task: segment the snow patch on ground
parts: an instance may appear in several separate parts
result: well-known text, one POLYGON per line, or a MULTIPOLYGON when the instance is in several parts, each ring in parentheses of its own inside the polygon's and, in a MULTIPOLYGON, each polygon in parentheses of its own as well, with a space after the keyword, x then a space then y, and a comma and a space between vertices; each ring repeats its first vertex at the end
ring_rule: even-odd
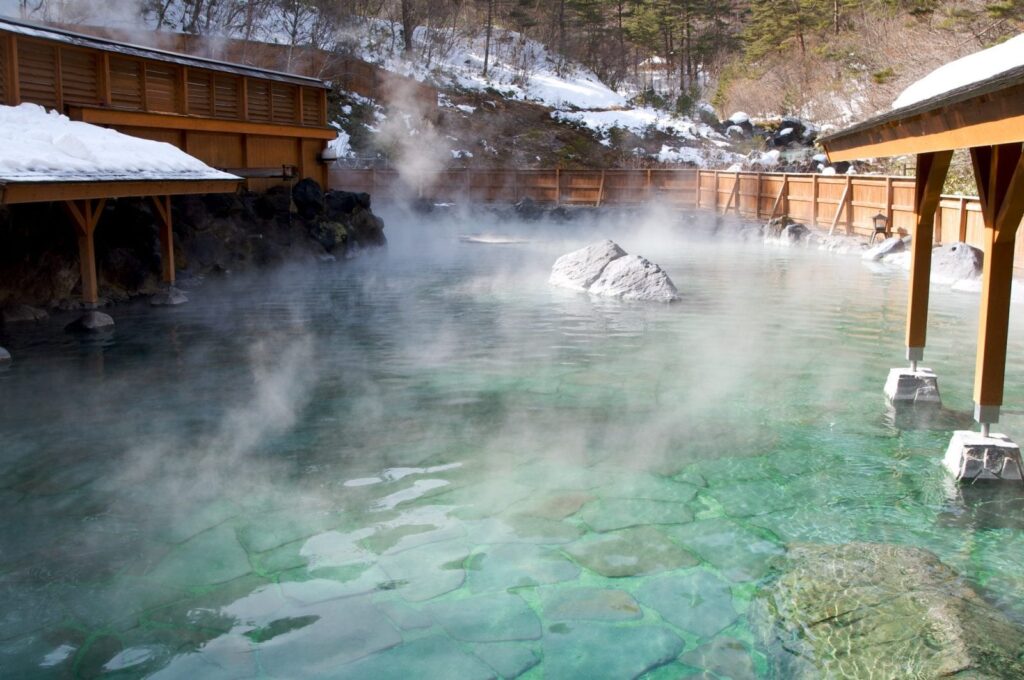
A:
POLYGON ((16 107, 0 106, 0 179, 11 182, 24 181, 143 180, 229 180, 238 178, 214 169, 170 144, 132 137, 109 129, 71 120, 55 111, 47 111, 41 106, 26 103, 16 107))
POLYGON ((949 63, 945 64, 905 89, 893 103, 893 109, 903 108, 968 85, 987 79, 1012 68, 1024 66, 1024 33, 993 47, 975 53, 949 63))

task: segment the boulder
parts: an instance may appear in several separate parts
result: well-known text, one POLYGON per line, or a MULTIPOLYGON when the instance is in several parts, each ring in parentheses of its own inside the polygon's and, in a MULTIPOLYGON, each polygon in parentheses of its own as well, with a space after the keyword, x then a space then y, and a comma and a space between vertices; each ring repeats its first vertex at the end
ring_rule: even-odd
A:
POLYGON ((65 330, 69 332, 82 332, 86 333, 95 332, 111 328, 114 326, 114 321, 111 316, 95 310, 91 310, 86 312, 77 320, 66 326, 65 330))
POLYGON ((896 236, 886 239, 877 245, 864 252, 862 256, 862 260, 875 261, 880 260, 890 255, 902 252, 906 249, 907 244, 901 237, 896 236))
POLYGON ((384 232, 384 223, 382 219, 368 210, 360 208, 354 212, 349 221, 351 232, 354 242, 360 246, 384 246, 387 242, 384 232))
POLYGON ((308 220, 322 213, 325 208, 323 191, 319 184, 310 178, 306 178, 295 184, 292 190, 292 199, 300 216, 308 220))
POLYGON ((1024 631, 987 602, 956 573, 928 551, 914 547, 884 544, 855 543, 840 545, 791 545, 782 575, 753 601, 750 615, 777 664, 774 676, 790 678, 850 677, 955 677, 992 678, 1024 677, 1024 631))
POLYGON ((604 268, 599 277, 589 288, 589 293, 610 297, 616 297, 626 300, 646 300, 668 302, 679 300, 678 291, 669 277, 659 266, 638 255, 626 255, 611 262, 604 268))
POLYGON ((984 256, 983 251, 965 243, 952 243, 940 247, 933 250, 931 276, 933 282, 946 283, 952 283, 965 279, 974 279, 980 277, 982 273, 984 256))
POLYGON ((180 290, 172 286, 152 296, 149 303, 153 306, 176 306, 189 302, 188 297, 180 290))
POLYGON ((604 240, 590 245, 559 257, 554 264, 549 282, 553 285, 580 291, 586 291, 600 277, 603 270, 613 261, 626 255, 625 251, 611 240, 604 240))
POLYGON ((41 321, 48 318, 47 312, 37 308, 22 304, 7 308, 3 310, 2 318, 4 325, 16 323, 41 321))
POLYGON ((9 363, 12 359, 11 355, 8 350, 0 346, 0 364, 9 363))
POLYGON ((310 226, 310 235, 330 253, 337 247, 346 243, 349 237, 348 231, 343 223, 332 221, 319 221, 310 226))
POLYGON ((515 204, 514 203, 513 209, 515 213, 520 219, 527 220, 536 220, 541 218, 544 214, 545 210, 529 197, 525 197, 515 204))
POLYGON ((791 243, 799 243, 807 240, 811 233, 810 229, 803 224, 795 223, 791 223, 783 228, 779 236, 780 240, 791 243))
POLYGON ((325 198, 326 216, 330 221, 338 221, 351 214, 358 208, 366 210, 371 210, 371 198, 370 194, 363 192, 328 191, 325 198))

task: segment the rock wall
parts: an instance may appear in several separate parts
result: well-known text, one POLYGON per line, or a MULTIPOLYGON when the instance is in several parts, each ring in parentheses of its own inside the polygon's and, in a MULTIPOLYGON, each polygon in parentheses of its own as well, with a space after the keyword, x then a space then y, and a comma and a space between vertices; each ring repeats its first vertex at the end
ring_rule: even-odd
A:
MULTIPOLYGON (((263 193, 244 192, 237 194, 175 197, 172 201, 176 262, 179 280, 276 264, 292 259, 342 258, 359 249, 385 245, 384 222, 371 211, 370 195, 335 191, 324 192, 313 180, 303 180, 291 188, 279 187, 263 193)), ((0 309, 25 304, 47 308, 73 309, 80 306, 80 281, 77 236, 60 204, 31 204, 0 208, 0 309)), ((95 233, 95 241, 101 303, 120 302, 137 295, 155 294, 161 286, 158 225, 155 209, 149 199, 122 199, 108 202, 95 233)))

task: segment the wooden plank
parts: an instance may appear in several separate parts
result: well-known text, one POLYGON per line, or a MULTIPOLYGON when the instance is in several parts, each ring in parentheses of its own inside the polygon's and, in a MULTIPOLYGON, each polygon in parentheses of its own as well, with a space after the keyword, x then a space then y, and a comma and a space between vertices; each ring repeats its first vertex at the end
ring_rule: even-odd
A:
MULTIPOLYGON (((839 201, 837 209, 829 230, 829 236, 833 235, 840 217, 845 209, 851 193, 851 185, 849 178, 841 198, 839 201)), ((849 232, 849 227, 846 231, 849 232)))
POLYGON ((606 171, 602 170, 601 172, 600 181, 596 203, 596 207, 600 207, 602 203, 604 197, 606 176, 606 171))
POLYGON ((175 283, 175 265, 173 239, 173 227, 170 196, 152 196, 152 200, 160 219, 159 232, 162 273, 162 278, 165 283, 171 284, 175 283))
POLYGON ((92 124, 134 127, 151 127, 167 129, 236 133, 274 137, 289 137, 331 140, 337 136, 337 132, 330 128, 318 128, 268 123, 250 123, 228 120, 214 120, 174 114, 113 110, 90 107, 71 107, 68 114, 71 118, 92 124))
POLYGON ((782 176, 782 183, 776 197, 771 211, 768 217, 769 221, 775 218, 777 212, 783 201, 788 188, 788 176, 784 173, 782 176))
POLYGON ((933 233, 932 223, 952 156, 952 150, 918 155, 917 160, 915 196, 915 210, 916 218, 911 240, 911 265, 906 334, 906 344, 909 359, 915 362, 921 358, 926 343, 933 233))
POLYGON ((80 201, 66 201, 64 205, 77 231, 80 262, 80 271, 82 290, 82 300, 88 305, 95 305, 98 301, 98 281, 96 265, 94 238, 94 232, 106 201, 104 199, 94 206, 91 198, 80 201))
POLYGON ((211 193, 232 193, 237 190, 240 182, 236 180, 177 180, 173 181, 122 181, 100 182, 27 182, 9 183, 4 186, 2 202, 9 205, 14 204, 40 202, 75 201, 90 199, 140 197, 160 195, 202 194, 211 193))
POLYGON ((960 197, 959 206, 959 222, 958 233, 959 235, 958 242, 966 242, 967 238, 967 224, 968 220, 967 201, 967 197, 960 197))
POLYGON ((10 34, 9 41, 9 81, 8 103, 13 106, 17 106, 21 103, 20 84, 18 53, 18 45, 17 38, 14 34, 10 34))

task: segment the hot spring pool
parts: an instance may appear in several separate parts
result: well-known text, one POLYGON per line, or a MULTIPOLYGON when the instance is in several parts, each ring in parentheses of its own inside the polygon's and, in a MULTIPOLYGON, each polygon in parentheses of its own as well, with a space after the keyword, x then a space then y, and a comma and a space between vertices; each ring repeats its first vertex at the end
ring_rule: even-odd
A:
MULTIPOLYGON (((17 361, 0 376, 0 667, 3 677, 308 678, 574 678, 781 677, 786 651, 765 645, 750 610, 788 546, 863 541, 920 547, 934 553, 1010 618, 1024 619, 1024 511, 1011 497, 958 497, 938 464, 952 430, 970 423, 977 303, 976 296, 934 290, 926 363, 939 372, 946 410, 927 427, 911 427, 887 413, 881 390, 888 368, 902 362, 906 274, 867 268, 856 258, 690 237, 698 229, 650 228, 635 217, 570 227, 502 225, 493 217, 419 219, 388 213, 389 250, 343 264, 306 265, 206 282, 181 309, 155 310, 140 304, 116 308, 113 336, 82 340, 61 333, 62 318, 0 336, 17 361), (556 256, 606 235, 668 269, 684 299, 673 305, 622 303, 551 288, 545 281, 556 256), (458 242, 458 233, 492 231, 529 238, 526 244, 484 245, 458 242)), ((1011 331, 1005 416, 998 430, 1024 437, 1024 344, 1017 314, 1011 331)))

